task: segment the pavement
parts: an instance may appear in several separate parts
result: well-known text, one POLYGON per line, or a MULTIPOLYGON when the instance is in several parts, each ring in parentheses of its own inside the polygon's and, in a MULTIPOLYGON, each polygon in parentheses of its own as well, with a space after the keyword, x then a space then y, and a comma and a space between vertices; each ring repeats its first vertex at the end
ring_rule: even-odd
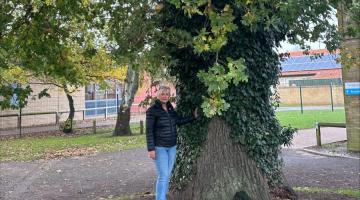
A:
MULTIPOLYGON (((148 158, 146 154, 146 149, 136 149, 118 152, 80 157, 62 159, 58 160, 42 160, 26 162, 4 162, 0 163, 1 172, 0 177, 1 182, 0 189, 0 199, 5 200, 67 200, 76 199, 81 200, 107 198, 115 196, 127 196, 135 193, 141 194, 153 192, 156 175, 153 161, 148 158)), ((284 162, 284 173, 289 185, 293 187, 352 188, 359 189, 359 181, 360 169, 359 160, 343 158, 336 158, 311 154, 294 149, 284 149, 282 155, 284 162)))
MULTIPOLYGON (((299 129, 297 133, 295 133, 292 143, 293 144, 289 147, 285 147, 283 148, 302 149, 308 147, 316 146, 317 145, 316 138, 316 130, 317 129, 313 128, 312 129, 308 129, 300 130, 299 129)), ((347 129, 343 128, 322 127, 321 130, 321 140, 322 144, 330 143, 347 140, 346 130, 347 129)))
MULTIPOLYGON (((156 174, 154 164, 147 156, 146 149, 142 148, 111 153, 102 153, 93 155, 53 160, 40 160, 24 162, 0 162, 0 200, 69 200, 76 199, 80 200, 108 198, 116 196, 124 196, 135 194, 153 193, 156 174)), ((351 188, 359 189, 360 184, 359 180, 360 172, 360 160, 356 159, 322 156, 324 155, 316 155, 302 151, 303 147, 314 145, 315 129, 300 130, 296 135, 292 146, 283 149, 282 154, 284 165, 283 171, 288 184, 293 187, 351 188)), ((324 142, 344 139, 344 134, 338 129, 331 128, 327 131, 324 127, 324 142), (331 138, 325 141, 325 137, 331 138)), ((307 194, 300 194, 301 199, 344 199, 348 200, 357 198, 344 197, 339 195, 328 194, 324 196, 310 196, 307 194)))
POLYGON ((136 149, 110 153, 105 153, 89 156, 77 157, 55 160, 41 160, 26 162, 4 162, 0 163, 0 200, 71 200, 76 199, 80 200, 97 199, 101 197, 107 198, 113 195, 120 196, 124 196, 136 193, 142 193, 152 191, 155 179, 155 168, 152 160, 147 157, 147 153, 145 149, 136 149))

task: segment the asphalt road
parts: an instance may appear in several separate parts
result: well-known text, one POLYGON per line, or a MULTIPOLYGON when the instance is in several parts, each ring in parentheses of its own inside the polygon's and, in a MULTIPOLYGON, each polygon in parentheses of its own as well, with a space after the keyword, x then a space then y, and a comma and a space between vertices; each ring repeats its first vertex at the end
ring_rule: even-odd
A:
MULTIPOLYGON (((124 196, 136 193, 139 194, 149 192, 153 193, 155 178, 155 170, 153 161, 148 158, 145 149, 136 149, 112 153, 104 153, 95 155, 62 159, 58 160, 42 160, 26 162, 0 162, 0 199, 5 200, 68 200, 77 199, 82 200, 105 198, 115 196, 124 196)), ((307 186, 335 188, 359 188, 360 165, 359 160, 353 159, 333 157, 328 157, 310 154, 296 149, 284 149, 282 154, 284 161, 284 173, 289 184, 294 187, 300 187, 307 186)))

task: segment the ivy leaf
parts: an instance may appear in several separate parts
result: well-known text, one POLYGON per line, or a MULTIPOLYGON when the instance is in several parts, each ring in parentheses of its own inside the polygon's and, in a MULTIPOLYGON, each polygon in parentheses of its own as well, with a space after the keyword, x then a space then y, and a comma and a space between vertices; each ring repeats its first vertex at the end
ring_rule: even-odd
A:
POLYGON ((38 98, 41 99, 42 97, 46 97, 50 98, 51 96, 48 92, 48 88, 47 88, 43 90, 38 94, 38 98))

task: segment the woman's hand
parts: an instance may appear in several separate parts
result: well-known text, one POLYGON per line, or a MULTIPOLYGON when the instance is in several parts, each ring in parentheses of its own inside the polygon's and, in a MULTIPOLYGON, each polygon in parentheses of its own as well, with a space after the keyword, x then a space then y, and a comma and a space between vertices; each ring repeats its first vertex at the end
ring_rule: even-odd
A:
POLYGON ((198 108, 195 108, 194 112, 193 110, 193 114, 194 118, 198 118, 198 108))
POLYGON ((152 151, 148 151, 148 154, 149 158, 153 159, 154 161, 156 157, 155 150, 152 151))

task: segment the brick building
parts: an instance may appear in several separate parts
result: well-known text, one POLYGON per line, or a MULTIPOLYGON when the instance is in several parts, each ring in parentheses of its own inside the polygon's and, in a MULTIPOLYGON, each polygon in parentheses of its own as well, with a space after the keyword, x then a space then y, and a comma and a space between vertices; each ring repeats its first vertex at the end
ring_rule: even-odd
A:
POLYGON ((281 62, 282 73, 279 79, 279 84, 277 88, 282 105, 297 106, 301 104, 308 106, 318 106, 327 105, 344 106, 344 100, 342 82, 342 70, 341 65, 336 61, 339 57, 339 51, 332 55, 325 49, 311 50, 309 55, 304 55, 302 51, 296 51, 290 52, 290 56, 281 62), (322 54, 321 58, 313 58, 314 54, 322 54))
MULTIPOLYGON (((28 100, 28 103, 26 107, 22 109, 22 126, 25 127, 43 125, 54 124, 57 120, 62 121, 66 120, 68 113, 65 112, 69 110, 68 101, 63 90, 55 86, 40 83, 32 84, 31 85, 33 92, 28 100), (50 97, 36 98, 37 94, 47 87, 50 97), (39 113, 35 115, 28 115, 31 113, 39 113)), ((121 100, 121 92, 122 88, 121 83, 109 83, 110 87, 105 91, 95 84, 91 84, 85 87, 80 88, 72 94, 76 111, 74 119, 78 120, 111 117, 116 117, 117 111, 117 104, 119 104, 121 100)), ((131 108, 132 115, 141 115, 146 112, 146 108, 139 107, 139 103, 143 101, 147 95, 147 91, 150 87, 149 78, 145 77, 135 96, 133 104, 131 108)), ((18 127, 18 115, 20 111, 8 109, 6 110, 0 110, 0 130, 18 127)), ((175 89, 171 86, 171 94, 175 95, 175 89)), ((153 91, 153 95, 155 95, 155 91, 153 91)))
POLYGON ((325 49, 320 49, 318 50, 311 50, 309 55, 304 55, 302 51, 296 51, 290 52, 290 57, 281 62, 282 73, 279 80, 281 86, 296 86, 303 85, 301 86, 320 85, 327 85, 331 84, 336 85, 342 85, 342 78, 341 65, 336 61, 339 57, 338 51, 336 54, 331 54, 325 49), (315 58, 311 57, 315 54, 324 54, 319 58, 315 58))

